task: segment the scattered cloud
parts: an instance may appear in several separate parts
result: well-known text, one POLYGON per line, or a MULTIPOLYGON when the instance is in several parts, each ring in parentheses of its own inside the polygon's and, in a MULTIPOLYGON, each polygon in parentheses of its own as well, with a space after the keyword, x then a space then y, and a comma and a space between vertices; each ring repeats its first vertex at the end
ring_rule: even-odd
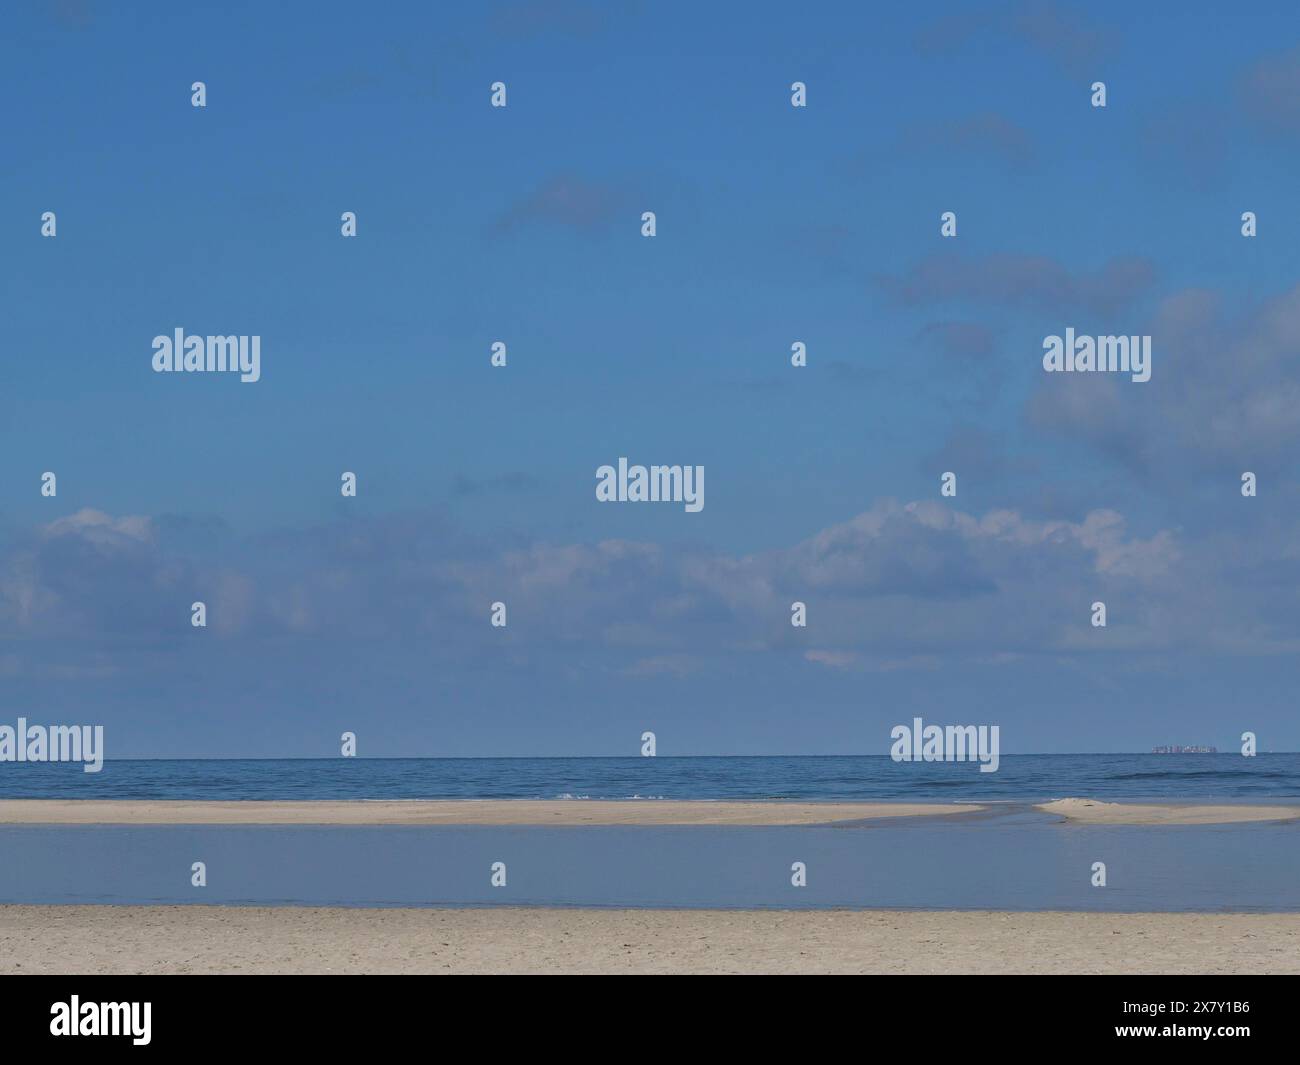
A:
POLYGON ((902 276, 879 276, 876 283, 890 298, 907 307, 962 302, 1054 312, 1081 310, 1104 315, 1111 314, 1133 303, 1152 288, 1156 272, 1150 260, 1139 257, 1113 258, 1094 273, 1075 272, 1057 260, 1044 256, 1005 253, 978 257, 936 252, 921 260, 902 276))
POLYGON ((1029 132, 1004 116, 993 112, 983 112, 965 118, 915 126, 903 137, 900 147, 903 151, 919 154, 942 154, 949 157, 954 151, 988 156, 1015 170, 1029 169, 1035 161, 1036 149, 1033 138, 1029 132))
MULTIPOLYGON (((991 657, 1090 648, 1205 646, 1225 625, 1207 628, 1189 619, 1188 599, 1221 596, 1219 619, 1255 609, 1232 562, 1170 528, 1135 537, 1120 513, 1095 509, 1079 521, 1030 519, 1007 509, 972 515, 933 500, 905 504, 881 500, 862 513, 783 549, 742 556, 626 540, 487 548, 473 556, 442 537, 438 520, 377 520, 347 529, 342 553, 339 529, 298 530, 295 552, 266 554, 265 543, 238 543, 207 566, 181 557, 159 541, 149 520, 84 511, 33 531, 0 554, 0 639, 18 641, 6 652, 9 671, 38 651, 42 668, 81 661, 87 646, 101 655, 98 664, 126 668, 134 649, 175 646, 190 636, 189 603, 205 600, 213 637, 233 642, 323 638, 425 648, 425 653, 448 661, 505 649, 543 662, 605 650, 625 658, 623 669, 641 675, 695 670, 708 654, 795 651, 812 664, 872 668, 921 656, 991 657), (1088 604, 1110 594, 1125 601, 1117 623, 1128 629, 1127 643, 1086 642, 1088 604), (498 632, 487 625, 487 605, 498 599, 509 603, 510 625, 498 632), (790 602, 808 603, 809 629, 789 626, 790 602), (69 657, 67 639, 76 636, 79 649, 69 657)), ((1300 630, 1300 615, 1293 611, 1271 619, 1293 641, 1300 630)), ((1277 544, 1253 544, 1251 550, 1285 557, 1290 541, 1280 534, 1277 544)), ((1300 566, 1293 550, 1287 565, 1300 566)))
POLYGON ((59 25, 69 30, 83 30, 92 25, 95 19, 95 12, 90 0, 49 0, 47 8, 59 25))
POLYGON ((559 175, 547 180, 531 195, 505 213, 496 223, 496 230, 506 233, 535 224, 556 224, 590 235, 608 229, 624 211, 628 197, 613 185, 587 181, 572 175, 559 175))
POLYGON ((916 47, 924 56, 950 56, 978 44, 980 38, 1018 42, 1042 56, 1070 77, 1088 77, 1116 51, 1120 39, 1113 30, 1094 24, 1082 12, 1048 0, 1026 0, 1021 3, 1006 4, 985 9, 943 16, 932 21, 916 37, 916 47))
POLYGON ((1240 86, 1241 100, 1248 117, 1266 131, 1291 135, 1300 134, 1300 45, 1287 51, 1272 54, 1257 61, 1246 70, 1240 86))
POLYGON ((595 35, 606 27, 611 13, 609 6, 586 3, 579 0, 515 0, 499 6, 491 16, 491 28, 501 36, 527 39, 554 33, 585 37, 595 35))
POLYGON ((1300 439, 1300 383, 1295 370, 1300 344, 1300 288, 1299 284, 1238 315, 1226 314, 1221 298, 1208 290, 1185 290, 1165 298, 1141 333, 1152 335, 1152 381, 1138 385, 1115 374, 1045 374, 1027 408, 1034 427, 1086 441, 1104 455, 1139 473, 1193 466, 1229 475, 1245 470, 1275 469, 1291 463, 1300 439))
POLYGON ((932 323, 924 327, 918 335, 918 340, 931 342, 946 356, 955 360, 983 362, 991 356, 994 350, 994 329, 982 323, 967 321, 942 321, 932 323))
POLYGON ((540 483, 539 479, 533 475, 522 471, 513 471, 504 474, 482 478, 475 478, 461 474, 454 477, 452 485, 452 496, 460 498, 479 496, 489 494, 516 494, 536 489, 540 483))

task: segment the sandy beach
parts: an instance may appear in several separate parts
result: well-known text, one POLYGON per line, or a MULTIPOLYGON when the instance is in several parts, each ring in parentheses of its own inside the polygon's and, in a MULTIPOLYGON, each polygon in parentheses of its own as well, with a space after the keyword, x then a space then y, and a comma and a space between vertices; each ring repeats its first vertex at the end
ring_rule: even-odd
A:
POLYGON ((1300 818, 1300 806, 1161 804, 1131 804, 1111 803, 1079 798, 1066 798, 1035 806, 1039 810, 1083 823, 1103 825, 1200 825, 1292 820, 1300 818))
POLYGON ((0 800, 0 824, 226 824, 291 825, 440 825, 517 826, 648 825, 777 826, 814 825, 867 819, 966 814, 983 809, 973 804, 753 802, 641 800, 621 801, 579 800, 373 800, 311 801, 128 801, 106 800, 0 800))
POLYGON ((135 973, 913 973, 1300 973, 1300 914, 1144 914, 870 911, 718 911, 507 908, 479 909, 353 909, 186 906, 0 906, 0 974, 135 973))

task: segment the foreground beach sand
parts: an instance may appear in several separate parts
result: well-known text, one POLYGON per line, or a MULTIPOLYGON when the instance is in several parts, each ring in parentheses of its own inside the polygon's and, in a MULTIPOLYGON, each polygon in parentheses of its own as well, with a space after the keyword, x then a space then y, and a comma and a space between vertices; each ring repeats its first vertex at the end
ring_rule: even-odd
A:
POLYGON ((875 911, 713 911, 502 908, 449 910, 284 908, 193 906, 0 906, 0 973, 759 973, 1300 973, 1300 914, 1139 914, 875 911))
POLYGON ((983 809, 975 804, 752 802, 647 800, 615 801, 587 800, 351 800, 329 801, 129 801, 87 800, 0 800, 0 824, 301 824, 358 825, 767 825, 813 825, 864 819, 962 814, 983 809))

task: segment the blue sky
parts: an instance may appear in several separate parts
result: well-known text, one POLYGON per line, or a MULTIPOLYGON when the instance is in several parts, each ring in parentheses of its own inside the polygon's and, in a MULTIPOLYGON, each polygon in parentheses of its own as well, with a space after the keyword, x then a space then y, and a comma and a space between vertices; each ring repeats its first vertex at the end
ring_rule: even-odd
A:
POLYGON ((105 5, 69 0, 9 7, 0 52, 6 150, 0 160, 0 279, 7 329, 0 394, 0 712, 105 725, 110 756, 329 756, 351 729, 363 755, 633 754, 650 728, 664 753, 885 753, 896 722, 1000 723, 1004 752, 1143 750, 1157 743, 1234 743, 1249 728, 1265 749, 1298 749, 1300 304, 1294 184, 1300 157, 1300 33, 1290 4, 1187 5, 1176 18, 1123 5, 646 4, 535 0, 498 4, 105 5), (1151 382, 1041 372, 1042 337, 1065 330, 1153 336, 1151 382), (173 330, 262 336, 262 381, 151 372, 152 340, 173 330), (594 470, 618 459, 705 466, 706 508, 598 504, 594 470), (509 604, 507 630, 488 626, 489 603, 509 604), (808 602, 809 628, 789 627, 791 601, 808 602), (209 603, 209 628, 189 627, 194 599, 209 603), (341 471, 358 473, 358 498, 339 497, 341 471), (1240 497, 1241 471, 1259 474, 1259 497, 1240 497), (940 239, 939 214, 957 212, 958 237, 940 239), (1093 600, 1108 602, 1107 629, 1088 625, 1093 600), (488 366, 494 340, 508 343, 508 368, 488 366), (358 238, 339 236, 341 212, 357 212, 358 238), (944 470, 959 474, 956 499, 938 496, 944 470), (808 108, 789 106, 794 80, 808 83, 808 108), (1092 81, 1107 82, 1108 107, 1089 106, 1092 81), (1259 237, 1240 236, 1242 211, 1257 212, 1259 237), (57 212, 58 237, 40 237, 41 212, 57 212), (808 344, 809 366, 789 367, 793 341, 808 344), (658 236, 639 236, 643 210, 657 212, 658 236), (58 473, 58 497, 40 497, 43 471, 58 473), (190 107, 192 81, 207 83, 208 107, 190 107), (508 84, 507 108, 488 106, 495 80, 508 84))

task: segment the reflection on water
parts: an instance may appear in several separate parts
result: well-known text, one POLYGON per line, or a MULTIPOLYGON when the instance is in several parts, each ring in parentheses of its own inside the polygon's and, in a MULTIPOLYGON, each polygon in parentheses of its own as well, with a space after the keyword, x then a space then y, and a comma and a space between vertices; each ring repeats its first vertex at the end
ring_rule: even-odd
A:
POLYGON ((360 905, 572 905, 674 907, 776 907, 1300 911, 1300 823, 1221 826, 1079 826, 1012 806, 985 815, 828 827, 650 827, 10 826, 0 827, 0 901, 19 903, 206 903, 360 905), (791 886, 791 865, 798 860, 807 866, 807 887, 791 886), (506 885, 496 889, 489 881, 493 862, 506 863, 506 885), (1091 887, 1092 864, 1106 864, 1108 887, 1091 887), (206 863, 207 887, 191 887, 191 866, 206 863))

